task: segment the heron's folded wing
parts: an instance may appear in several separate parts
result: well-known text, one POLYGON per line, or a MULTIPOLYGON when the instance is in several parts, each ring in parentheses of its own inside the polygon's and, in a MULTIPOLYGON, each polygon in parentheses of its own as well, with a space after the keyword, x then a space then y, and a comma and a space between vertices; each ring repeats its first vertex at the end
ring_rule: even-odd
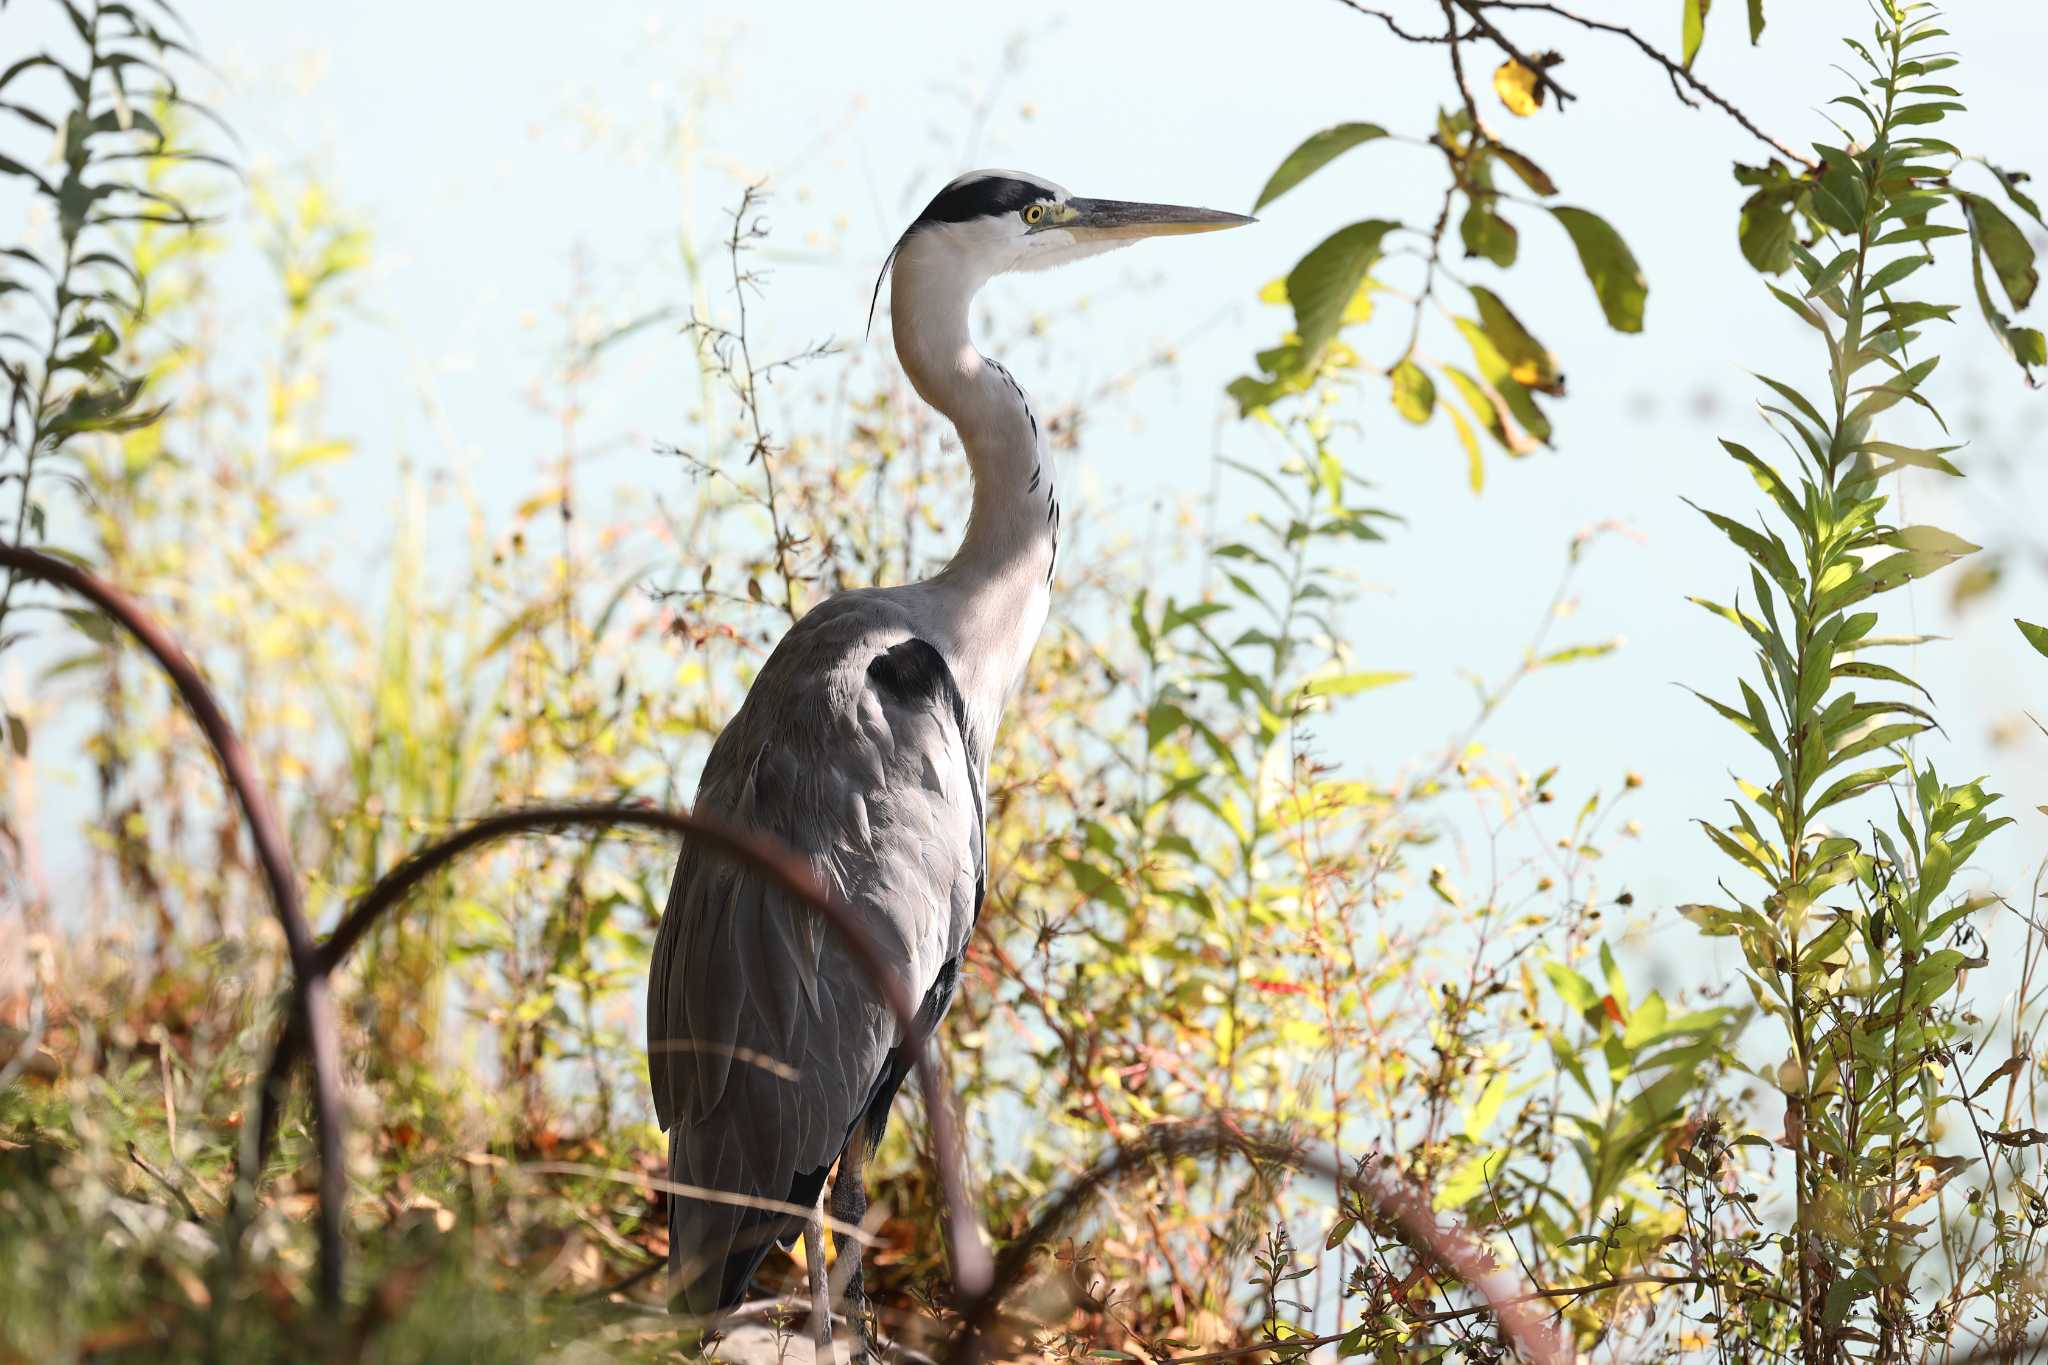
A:
MULTIPOLYGON (((914 1007, 961 951, 980 899, 983 870, 981 771, 957 688, 937 649, 910 634, 894 613, 840 610, 829 602, 797 626, 773 655, 708 761, 698 807, 789 844, 851 906, 914 1007)), ((830 1165, 901 1036, 897 1023, 855 959, 810 912, 728 857, 685 847, 654 952, 648 1007, 650 1071, 662 1127, 676 1127, 679 1166, 701 1145, 707 1159, 736 1134, 751 1193, 780 1198, 792 1176, 830 1165)))

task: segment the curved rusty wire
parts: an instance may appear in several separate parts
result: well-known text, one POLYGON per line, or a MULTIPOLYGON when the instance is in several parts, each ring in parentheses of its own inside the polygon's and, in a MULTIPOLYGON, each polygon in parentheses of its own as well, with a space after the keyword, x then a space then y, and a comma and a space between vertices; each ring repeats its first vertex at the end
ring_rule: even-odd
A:
POLYGON ((962 1321, 947 1356, 948 1365, 980 1365, 982 1340, 1008 1295, 1026 1279, 1037 1249, 1059 1236, 1102 1190, 1134 1171, 1160 1160, 1202 1155, 1239 1156, 1314 1174, 1362 1199, 1397 1229, 1406 1245, 1479 1293, 1522 1358, 1534 1365, 1568 1365, 1572 1353, 1521 1296, 1522 1285, 1496 1265, 1468 1230, 1439 1220, 1424 1189, 1384 1167, 1379 1175, 1361 1176, 1341 1168, 1333 1159, 1283 1137, 1245 1130, 1225 1118, 1194 1124, 1158 1123, 1114 1148, 1045 1207, 1024 1234, 1004 1247, 995 1262, 993 1278, 986 1293, 967 1297, 961 1304, 962 1321))
POLYGON ((99 577, 64 560, 18 546, 0 545, 0 564, 19 576, 48 583, 85 599, 131 634, 168 676, 188 712, 206 738, 241 809, 274 911, 282 928, 296 984, 293 1029, 311 1043, 314 1105, 321 1167, 319 1234, 319 1290, 324 1303, 335 1305, 341 1298, 343 1258, 341 1211, 346 1194, 339 1050, 325 970, 319 965, 315 940, 303 910, 288 845, 247 751, 191 659, 147 612, 99 577))
MULTIPOLYGON (((964 1295, 983 1292, 991 1280, 990 1257, 967 1196, 960 1140, 945 1090, 943 1060, 929 1033, 916 1024, 916 1007, 899 979, 887 969, 872 937, 850 908, 822 885, 803 862, 786 847, 709 816, 620 803, 574 803, 513 809, 486 816, 414 851, 359 898, 315 955, 315 970, 323 977, 340 964, 380 918, 397 907, 424 881, 464 854, 510 835, 584 827, 632 826, 685 836, 750 865, 791 898, 817 915, 850 951, 861 972, 876 989, 914 1049, 946 1209, 954 1279, 964 1295)), ((271 1077, 287 1076, 305 1039, 288 1020, 272 1053, 271 1077)), ((259 1168, 275 1127, 276 1112, 268 1105, 275 1088, 265 1086, 266 1105, 257 1125, 257 1161, 259 1168)))

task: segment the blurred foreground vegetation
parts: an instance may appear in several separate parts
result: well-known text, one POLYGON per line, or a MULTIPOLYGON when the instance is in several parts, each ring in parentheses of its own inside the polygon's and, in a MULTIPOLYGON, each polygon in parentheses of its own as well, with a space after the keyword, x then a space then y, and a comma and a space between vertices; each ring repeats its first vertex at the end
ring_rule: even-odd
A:
MULTIPOLYGON (((1506 270, 1519 254, 1500 169, 1543 198, 1557 188, 1490 124, 1540 113, 1543 62, 1495 54, 1464 4, 1438 42, 1492 75, 1501 112, 1483 112, 1465 71, 1426 135, 1450 173, 1436 224, 1352 223, 1266 290, 1295 326, 1231 391, 1256 454, 1219 466, 1211 499, 1176 510, 1191 559, 1083 533, 1063 557, 1055 619, 993 760, 990 897, 945 1040, 985 1220, 1000 1243, 1116 1139, 1221 1115, 1414 1179, 1542 1295, 1589 1359, 1941 1361, 2018 1348, 2043 1322, 2038 888, 1963 889, 1962 866, 2004 823, 1985 785, 1940 775, 1932 703, 1881 645, 1901 641, 1879 598, 1974 551, 1955 531, 1888 520, 1886 481, 1961 465, 1921 390, 1956 306, 1911 300, 1914 260, 1967 252, 1982 314, 2022 365, 2041 365, 2040 336, 2013 321, 2036 284, 2026 180, 1935 140, 1962 106, 1928 14, 1842 4, 1852 67, 1841 137, 1752 175, 1741 240, 1768 287, 1815 337, 1809 373, 1763 381, 1783 448, 1727 443, 1759 485, 1759 506, 1712 511, 1730 546, 1701 601, 1757 645, 1752 677, 1687 679, 1751 741, 1730 811, 1699 813, 1728 870, 1683 906, 1641 907, 1599 872, 1649 772, 1580 785, 1489 751, 1485 723, 1521 680, 1613 649, 1567 633, 1579 574, 1602 533, 1559 528, 1558 595, 1509 670, 1478 687, 1470 727, 1361 769, 1320 749, 1317 728, 1403 675, 1346 642, 1339 619, 1393 517, 1357 467, 1359 424, 1444 414, 1480 488, 1483 438, 1512 455, 1548 440, 1559 365, 1494 288, 1446 301, 1452 222, 1468 257, 1506 270), (1623 931, 1647 912, 1735 941, 1744 970, 1666 995, 1631 981, 1623 931), (1994 955, 2018 965, 2016 994, 1987 1000, 1970 983, 1994 955), (1361 358, 1393 310, 1407 345, 1385 366, 1361 358), (1425 321, 1471 350, 1469 366, 1430 353, 1425 321)), ((548 473, 507 524, 493 524, 460 475, 414 473, 395 508, 351 500, 349 421, 328 409, 326 350, 374 248, 339 187, 287 176, 246 185, 205 156, 210 125, 163 77, 184 61, 170 16, 111 4, 77 9, 78 47, 0 76, 7 109, 57 145, 52 168, 0 161, 39 206, 5 265, 9 540, 71 555, 146 603, 200 659, 272 785, 319 926, 416 845, 489 810, 545 799, 634 799, 681 807, 710 742, 781 629, 829 592, 929 573, 963 518, 964 471, 882 347, 764 361, 718 325, 763 245, 751 198, 724 224, 685 224, 674 300, 619 317, 582 293, 560 302, 561 346, 531 390, 561 433, 548 473), (661 347, 701 397, 638 494, 597 497, 586 391, 626 347, 661 347), (226 306, 222 278, 259 256, 286 305, 262 337, 226 306), (389 557, 381 602, 360 594, 363 557, 389 557), (459 517, 464 544, 426 543, 459 517)), ((1 760, 0 1358, 637 1359, 677 1349, 651 1270, 666 1254, 661 1144, 645 1103, 637 999, 674 849, 642 834, 536 838, 473 857, 377 930, 341 983, 351 1115, 348 1308, 332 1318, 312 1292, 314 1147, 294 1105, 238 1257, 222 1252, 223 1211, 289 981, 240 822, 192 728, 149 665, 94 616, 9 576, 0 647, 33 671, 1 760), (90 764, 92 861, 62 886, 40 868, 38 760, 70 726, 90 764)), ((1261 1162, 1186 1159, 1141 1169, 1054 1246, 1005 1329, 1016 1356, 1162 1358, 1250 1345, 1400 1360, 1501 1359, 1493 1320, 1365 1208, 1261 1162)), ((922 1125, 898 1122, 874 1169, 884 1217, 868 1271, 893 1334, 936 1351, 950 1306, 922 1125)), ((1648 284, 1605 219, 1537 204, 1559 219, 1610 323, 1640 328, 1648 284)), ((1348 123, 1288 156, 1262 202, 1387 132, 1348 123)), ((1128 375, 1063 407, 1049 429, 1070 450, 1128 375)), ((1029 350, 1033 328, 996 318, 988 349, 1029 350)))

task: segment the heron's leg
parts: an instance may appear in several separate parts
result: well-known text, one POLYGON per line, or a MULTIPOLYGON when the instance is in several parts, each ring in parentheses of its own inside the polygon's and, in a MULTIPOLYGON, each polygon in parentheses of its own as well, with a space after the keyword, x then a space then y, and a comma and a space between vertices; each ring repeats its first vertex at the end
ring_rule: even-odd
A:
POLYGON ((833 1336, 832 1300, 827 1290, 823 1218, 826 1199, 822 1190, 804 1229, 805 1258, 812 1311, 811 1324, 815 1361, 836 1363, 833 1336))
MULTIPOLYGON (((872 1343, 871 1327, 862 1274, 862 1243, 842 1232, 835 1237, 839 1255, 833 1269, 849 1323, 853 1325, 852 1360, 858 1365, 868 1359, 872 1343)), ((868 1143, 867 1124, 858 1123, 840 1158, 831 1191, 831 1213, 840 1226, 862 1227, 868 1208, 864 1172, 868 1143)))

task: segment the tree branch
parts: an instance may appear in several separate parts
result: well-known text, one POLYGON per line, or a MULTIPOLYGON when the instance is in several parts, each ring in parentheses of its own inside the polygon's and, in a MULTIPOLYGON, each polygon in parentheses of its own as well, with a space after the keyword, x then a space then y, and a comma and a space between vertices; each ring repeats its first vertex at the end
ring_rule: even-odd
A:
POLYGON ((1459 8, 1471 19, 1482 34, 1509 57, 1530 71, 1536 79, 1540 87, 1549 91, 1555 96, 1560 110, 1576 97, 1561 86, 1542 64, 1524 54, 1484 16, 1476 0, 1455 0, 1459 8))
MULTIPOLYGON (((1682 63, 1666 54, 1627 26, 1595 19, 1576 13, 1548 0, 1459 0, 1460 5, 1469 13, 1485 8, 1544 13, 1587 29, 1623 37, 1632 43, 1645 55, 1664 69, 1683 99, 1682 87, 1688 87, 1733 118, 1739 126, 1789 160, 1808 169, 1813 169, 1817 163, 1765 132, 1736 106, 1704 83, 1682 63)), ((1548 82, 1540 69, 1537 74, 1548 82)))
POLYGON ((1411 32, 1403 28, 1392 15, 1354 0, 1337 0, 1341 4, 1357 13, 1380 21, 1396 36, 1407 42, 1425 44, 1441 44, 1468 39, 1476 34, 1476 30, 1468 30, 1465 34, 1455 37, 1411 32))

